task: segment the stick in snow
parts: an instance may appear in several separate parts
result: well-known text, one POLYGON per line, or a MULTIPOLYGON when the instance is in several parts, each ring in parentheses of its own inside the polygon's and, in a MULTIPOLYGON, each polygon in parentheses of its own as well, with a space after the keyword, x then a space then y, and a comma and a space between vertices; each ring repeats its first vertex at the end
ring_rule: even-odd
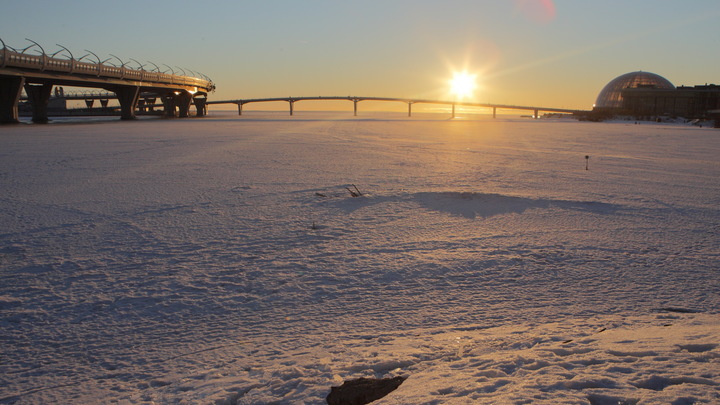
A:
POLYGON ((351 186, 356 190, 354 191, 349 188, 350 187, 346 187, 346 188, 350 193, 352 197, 358 197, 363 195, 359 190, 354 184, 351 184, 351 186))

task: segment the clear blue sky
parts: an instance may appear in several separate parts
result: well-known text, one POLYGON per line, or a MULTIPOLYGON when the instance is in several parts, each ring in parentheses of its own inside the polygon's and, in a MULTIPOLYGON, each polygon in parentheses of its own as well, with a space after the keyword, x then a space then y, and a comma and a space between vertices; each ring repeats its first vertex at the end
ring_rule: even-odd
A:
POLYGON ((676 85, 720 84, 720 0, 616 0, 590 1, 578 0, 383 0, 344 1, 340 0, 172 1, 0 0, 0 38, 15 49, 29 45, 25 37, 38 42, 50 53, 59 49, 55 44, 65 45, 79 58, 89 49, 103 58, 113 54, 123 58, 200 71, 217 82, 217 91, 209 97, 216 100, 258 97, 358 95, 396 97, 451 98, 447 83, 455 69, 477 74, 479 86, 472 97, 475 101, 590 109, 600 89, 615 76, 639 69, 660 74, 676 85))

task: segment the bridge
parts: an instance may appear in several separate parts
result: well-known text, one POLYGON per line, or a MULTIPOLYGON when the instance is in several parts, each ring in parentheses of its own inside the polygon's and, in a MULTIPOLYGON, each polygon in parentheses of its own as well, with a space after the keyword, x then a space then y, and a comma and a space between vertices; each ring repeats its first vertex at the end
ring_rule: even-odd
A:
POLYGON ((408 104, 408 117, 412 116, 412 105, 422 103, 426 104, 447 105, 451 106, 452 110, 452 117, 455 118, 455 110, 456 106, 470 107, 478 107, 492 109, 493 118, 496 118, 498 109, 505 110, 523 110, 532 111, 535 118, 538 118, 540 112, 577 114, 587 113, 587 111, 581 110, 545 107, 482 103, 455 101, 401 98, 375 97, 343 96, 312 96, 310 97, 291 97, 269 98, 243 99, 219 101, 207 101, 207 104, 237 104, 239 115, 242 115, 243 105, 252 103, 269 102, 289 102, 289 115, 293 115, 295 102, 310 100, 343 100, 353 102, 354 111, 354 115, 357 116, 358 108, 358 103, 362 101, 379 101, 400 102, 408 104))
POLYGON ((0 39, 3 47, 0 53, 0 123, 18 123, 18 104, 23 88, 33 109, 33 122, 47 122, 47 107, 53 87, 57 85, 104 89, 114 94, 120 105, 121 119, 134 119, 141 93, 155 94, 162 102, 165 115, 170 116, 188 117, 191 105, 195 105, 198 116, 205 116, 207 109, 207 94, 215 89, 214 83, 206 76, 190 71, 193 75, 188 75, 184 69, 178 68, 184 74, 177 74, 174 69, 166 65, 169 69, 161 73, 158 66, 150 62, 156 69, 149 71, 144 69, 143 65, 133 59, 129 59, 139 65, 138 69, 128 68, 128 63, 113 55, 108 59, 102 60, 92 51, 77 60, 70 50, 59 44, 60 50, 52 54, 47 54, 41 45, 31 40, 32 45, 20 50, 8 46, 0 39), (113 58, 120 62, 119 66, 107 62, 113 58), (95 61, 82 61, 91 55, 95 57, 95 61), (26 52, 35 47, 36 54, 30 54, 26 52))

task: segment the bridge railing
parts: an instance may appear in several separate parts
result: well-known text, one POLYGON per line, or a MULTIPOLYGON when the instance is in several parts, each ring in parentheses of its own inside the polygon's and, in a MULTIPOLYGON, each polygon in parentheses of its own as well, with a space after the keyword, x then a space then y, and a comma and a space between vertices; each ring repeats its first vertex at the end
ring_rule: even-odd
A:
POLYGON ((201 78, 181 75, 162 73, 158 71, 153 71, 130 69, 123 65, 119 67, 107 64, 100 60, 96 63, 85 62, 80 59, 75 59, 71 54, 69 59, 55 58, 54 54, 50 56, 43 51, 41 55, 33 55, 25 53, 31 46, 19 51, 8 46, 0 39, 3 47, 0 53, 0 68, 18 68, 34 70, 84 75, 145 82, 190 86, 203 88, 209 91, 214 90, 214 83, 207 77, 201 78))

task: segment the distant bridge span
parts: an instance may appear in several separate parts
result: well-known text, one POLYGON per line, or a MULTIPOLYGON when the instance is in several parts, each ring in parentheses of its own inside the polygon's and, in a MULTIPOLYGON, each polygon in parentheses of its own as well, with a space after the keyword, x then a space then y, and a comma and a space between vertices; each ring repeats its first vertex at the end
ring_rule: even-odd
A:
POLYGON ((251 103, 268 102, 275 102, 280 101, 289 103, 289 111, 292 116, 294 112, 294 103, 298 101, 313 100, 341 100, 353 102, 354 110, 354 115, 357 116, 357 104, 362 101, 381 101, 400 102, 407 103, 408 107, 408 116, 412 116, 412 105, 421 103, 428 104, 448 105, 452 106, 452 117, 455 118, 455 107, 458 106, 492 108, 493 112, 493 118, 496 117, 497 109, 525 110, 533 112, 533 116, 537 118, 540 112, 550 112, 575 114, 587 112, 583 110, 567 109, 547 107, 527 106, 470 102, 439 100, 400 98, 377 97, 341 96, 312 96, 308 97, 290 97, 268 98, 244 99, 217 101, 207 101, 207 104, 237 104, 239 116, 242 112, 243 105, 251 103))
POLYGON ((183 69, 179 68, 184 74, 175 74, 174 70, 168 66, 171 74, 160 72, 158 67, 153 71, 146 71, 141 64, 138 69, 129 69, 124 62, 115 56, 122 66, 107 64, 92 52, 76 60, 66 47, 49 56, 40 45, 32 41, 32 45, 20 50, 9 47, 0 39, 2 46, 0 50, 0 123, 9 123, 18 122, 18 101, 24 88, 33 110, 33 122, 47 122, 47 107, 53 86, 62 85, 104 89, 115 94, 120 104, 122 119, 134 119, 140 92, 151 92, 159 95, 162 99, 166 114, 174 116, 177 108, 181 117, 189 117, 189 107, 194 103, 200 116, 205 115, 205 103, 208 92, 215 89, 214 83, 207 77, 193 72, 194 77, 187 75, 183 69), (25 52, 35 46, 41 49, 42 53, 34 56, 25 52), (91 54, 96 58, 96 62, 82 61, 91 54), (63 51, 63 58, 54 57, 63 51))

